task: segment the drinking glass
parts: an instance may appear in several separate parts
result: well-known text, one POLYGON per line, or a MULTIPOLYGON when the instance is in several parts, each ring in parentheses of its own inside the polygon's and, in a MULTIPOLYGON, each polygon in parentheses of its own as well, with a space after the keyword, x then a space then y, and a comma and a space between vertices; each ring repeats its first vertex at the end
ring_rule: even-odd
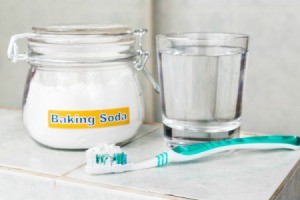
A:
POLYGON ((164 127, 164 134, 168 145, 173 146, 203 141, 208 141, 225 139, 239 136, 239 130, 241 122, 242 99, 247 55, 248 49, 248 36, 244 34, 220 33, 175 33, 173 34, 161 34, 156 37, 157 47, 157 57, 161 96, 162 116, 164 127))

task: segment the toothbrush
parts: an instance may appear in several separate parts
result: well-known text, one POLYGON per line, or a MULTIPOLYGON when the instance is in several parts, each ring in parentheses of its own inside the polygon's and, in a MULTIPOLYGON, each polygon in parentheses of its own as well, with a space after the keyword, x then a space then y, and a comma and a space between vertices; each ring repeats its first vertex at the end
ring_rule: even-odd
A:
POLYGON ((173 162, 184 162, 197 159, 217 153, 229 150, 244 149, 283 149, 300 150, 300 137, 294 136, 253 136, 255 137, 238 138, 212 142, 191 144, 191 145, 178 146, 166 152, 164 152, 151 159, 136 163, 127 163, 127 154, 119 146, 103 144, 86 150, 87 164, 85 168, 86 172, 90 174, 101 174, 116 173, 139 170, 156 167, 161 167, 173 162))

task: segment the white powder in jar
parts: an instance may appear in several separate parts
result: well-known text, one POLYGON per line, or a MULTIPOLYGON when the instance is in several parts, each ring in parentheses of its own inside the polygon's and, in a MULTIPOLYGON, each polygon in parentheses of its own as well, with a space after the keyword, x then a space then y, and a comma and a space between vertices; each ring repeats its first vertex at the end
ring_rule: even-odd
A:
POLYGON ((88 68, 88 69, 81 68, 64 69, 54 69, 39 67, 33 67, 32 78, 30 82, 26 100, 23 110, 23 117, 24 123, 30 135, 36 140, 44 145, 56 148, 73 149, 80 149, 89 148, 100 143, 117 143, 125 141, 134 136, 142 123, 143 117, 143 101, 141 92, 138 81, 130 63, 126 63, 115 66, 88 68), (112 109, 122 107, 129 107, 130 113, 130 123, 125 125, 113 126, 109 127, 76 129, 49 128, 48 123, 48 110, 87 110, 85 111, 112 109))

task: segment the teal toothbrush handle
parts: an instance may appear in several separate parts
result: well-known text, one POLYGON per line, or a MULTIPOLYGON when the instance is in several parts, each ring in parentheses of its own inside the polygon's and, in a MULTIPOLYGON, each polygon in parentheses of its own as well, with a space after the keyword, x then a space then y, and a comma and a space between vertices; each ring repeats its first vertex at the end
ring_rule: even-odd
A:
POLYGON ((282 148, 287 148, 291 147, 291 149, 299 149, 300 147, 300 138, 296 136, 252 136, 254 137, 237 138, 217 141, 204 143, 200 143, 182 146, 178 146, 172 149, 175 152, 182 155, 193 155, 197 154, 218 148, 229 146, 242 145, 248 145, 253 144, 253 146, 257 144, 274 144, 274 147, 278 146, 278 144, 282 145, 286 145, 282 148))

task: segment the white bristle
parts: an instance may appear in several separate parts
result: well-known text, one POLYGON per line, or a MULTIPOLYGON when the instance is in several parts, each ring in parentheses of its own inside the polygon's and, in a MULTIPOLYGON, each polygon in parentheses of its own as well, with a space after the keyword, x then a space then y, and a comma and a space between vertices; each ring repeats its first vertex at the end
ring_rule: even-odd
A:
POLYGON ((121 153, 124 152, 120 147, 113 144, 100 144, 98 145, 87 150, 86 149, 87 166, 96 166, 100 165, 105 166, 110 166, 115 164, 114 160, 112 160, 115 154, 121 153), (108 155, 107 157, 107 161, 104 163, 98 164, 96 160, 97 155, 108 155))

